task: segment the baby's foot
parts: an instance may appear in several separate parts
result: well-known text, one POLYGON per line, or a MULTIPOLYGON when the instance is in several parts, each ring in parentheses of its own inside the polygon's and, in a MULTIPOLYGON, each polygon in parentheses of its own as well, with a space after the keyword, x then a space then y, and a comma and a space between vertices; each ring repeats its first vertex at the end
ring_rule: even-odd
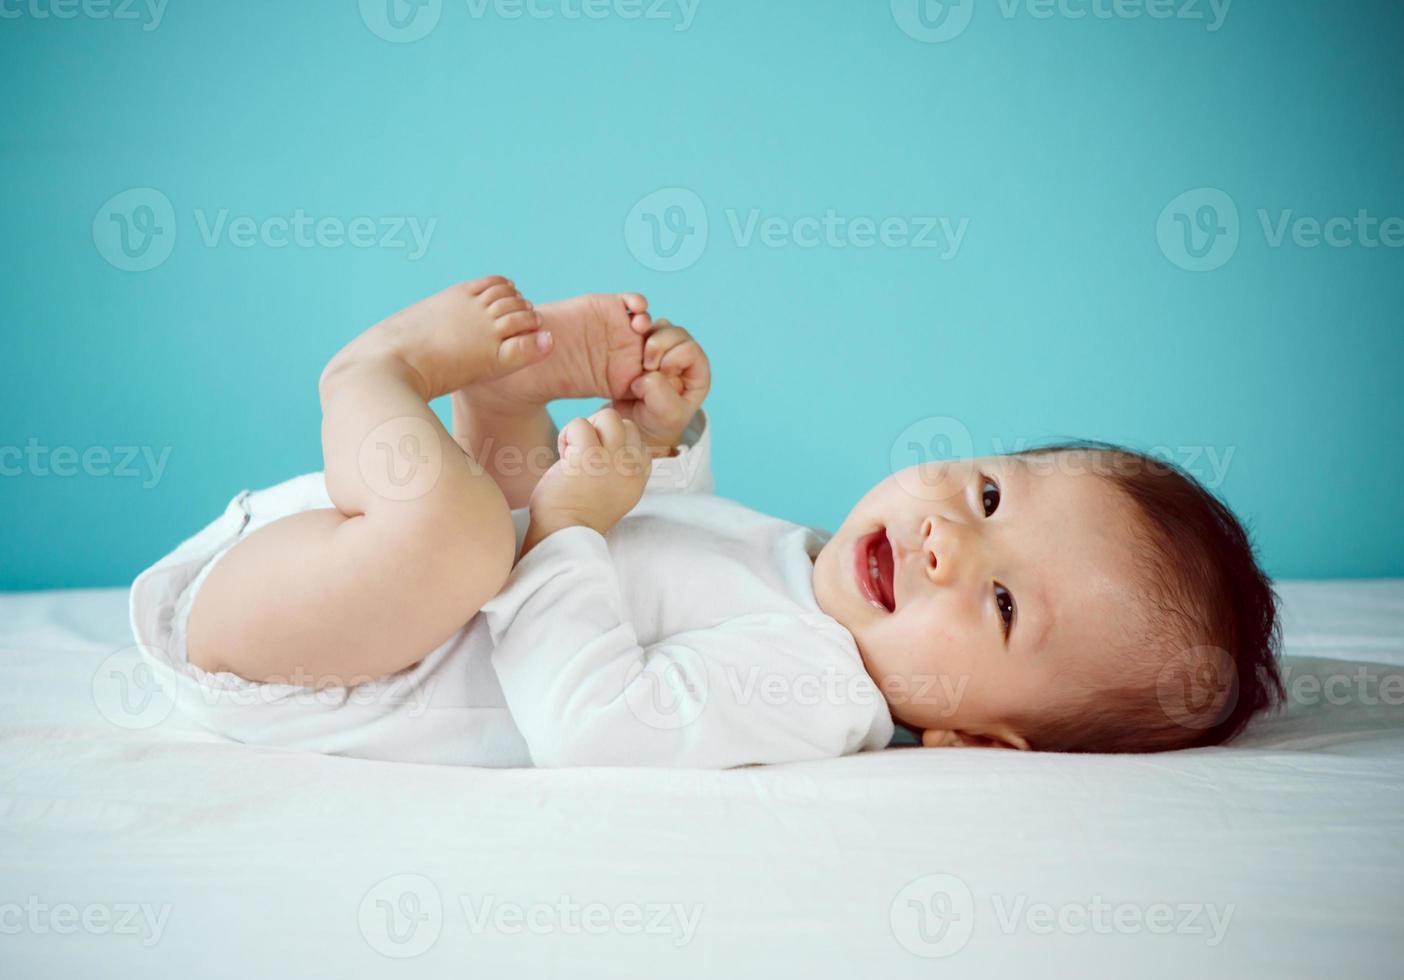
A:
POLYGON ((546 358, 553 348, 551 332, 543 328, 543 318, 508 279, 500 276, 491 276, 453 286, 400 311, 374 327, 346 349, 345 354, 390 350, 424 378, 429 399, 481 382, 492 382, 546 358))
POLYGON ((635 293, 590 294, 537 307, 544 331, 551 333, 554 349, 551 355, 507 376, 474 384, 461 393, 472 406, 501 414, 516 414, 534 411, 554 400, 566 398, 628 399, 630 385, 642 372, 643 347, 652 326, 645 297, 635 293))

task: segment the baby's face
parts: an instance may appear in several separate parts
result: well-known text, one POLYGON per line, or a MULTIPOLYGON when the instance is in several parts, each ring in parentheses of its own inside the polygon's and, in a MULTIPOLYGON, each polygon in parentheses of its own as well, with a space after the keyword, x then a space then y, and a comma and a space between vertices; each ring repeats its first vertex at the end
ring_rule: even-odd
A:
POLYGON ((881 687, 897 720, 924 732, 924 744, 992 743, 1028 748, 1015 719, 1057 709, 1074 698, 1089 676, 1114 680, 1137 579, 1131 546, 1132 506, 1115 487, 1068 456, 1005 456, 927 464, 894 474, 865 494, 816 560, 814 583, 819 606, 854 635, 870 675, 881 687))

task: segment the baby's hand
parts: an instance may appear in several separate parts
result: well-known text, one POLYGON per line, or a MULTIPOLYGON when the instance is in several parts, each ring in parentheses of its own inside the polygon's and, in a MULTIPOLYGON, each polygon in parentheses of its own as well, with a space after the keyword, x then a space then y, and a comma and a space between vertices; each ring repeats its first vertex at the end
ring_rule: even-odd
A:
POLYGON ((685 329, 661 318, 655 321, 644 347, 642 367, 644 371, 629 387, 632 398, 616 400, 613 404, 623 418, 632 420, 637 426, 645 444, 654 455, 666 455, 675 449, 683 433, 701 406, 710 388, 711 376, 708 358, 698 343, 685 329))
POLYGON ((524 543, 522 555, 555 531, 572 526, 586 526, 604 534, 639 502, 648 480, 652 463, 637 426, 612 408, 603 408, 588 419, 577 418, 566 425, 558 439, 560 458, 534 488, 530 501, 530 526, 524 543))

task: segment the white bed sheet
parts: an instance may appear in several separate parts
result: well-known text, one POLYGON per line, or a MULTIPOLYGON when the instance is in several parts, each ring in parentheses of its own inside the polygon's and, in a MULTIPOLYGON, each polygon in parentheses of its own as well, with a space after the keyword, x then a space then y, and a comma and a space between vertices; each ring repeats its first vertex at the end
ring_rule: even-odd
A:
POLYGON ((182 731, 169 718, 142 730, 119 726, 112 698, 135 664, 122 590, 0 595, 0 977, 358 977, 719 976, 1397 976, 1404 972, 1404 707, 1404 581, 1284 584, 1292 710, 1252 729, 1236 746, 1147 757, 1060 757, 985 750, 900 750, 821 763, 726 772, 603 770, 503 772, 392 765, 245 747, 182 731))

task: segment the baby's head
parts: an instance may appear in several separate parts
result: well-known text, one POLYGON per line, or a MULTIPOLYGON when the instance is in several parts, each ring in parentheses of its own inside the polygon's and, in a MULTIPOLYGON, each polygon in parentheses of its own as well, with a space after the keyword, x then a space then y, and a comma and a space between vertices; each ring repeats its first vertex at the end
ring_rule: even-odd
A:
POLYGON ((1276 664, 1278 631, 1273 591, 1256 562, 1247 534, 1229 510, 1190 476, 1164 461, 1102 444, 1076 444, 996 457, 927 464, 894 474, 866 494, 816 559, 814 586, 820 606, 854 635, 870 675, 882 688, 896 721, 922 733, 924 745, 992 745, 1052 751, 1147 752, 1222 743, 1283 696, 1276 664))

